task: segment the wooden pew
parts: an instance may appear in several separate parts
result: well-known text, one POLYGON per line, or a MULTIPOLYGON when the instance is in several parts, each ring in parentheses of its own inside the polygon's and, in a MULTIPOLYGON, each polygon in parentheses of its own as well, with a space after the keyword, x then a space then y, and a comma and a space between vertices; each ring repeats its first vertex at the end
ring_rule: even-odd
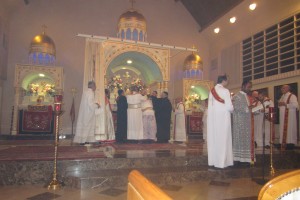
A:
POLYGON ((169 196, 158 187, 136 170, 134 170, 130 172, 128 179, 128 181, 127 200, 173 200, 169 196))
POLYGON ((287 196, 296 196, 300 197, 300 170, 295 170, 278 176, 266 183, 260 191, 259 193, 258 200, 272 200, 277 199, 281 197, 280 199, 284 200, 285 199, 291 199, 291 198, 287 196), (286 198, 283 196, 287 195, 286 198))

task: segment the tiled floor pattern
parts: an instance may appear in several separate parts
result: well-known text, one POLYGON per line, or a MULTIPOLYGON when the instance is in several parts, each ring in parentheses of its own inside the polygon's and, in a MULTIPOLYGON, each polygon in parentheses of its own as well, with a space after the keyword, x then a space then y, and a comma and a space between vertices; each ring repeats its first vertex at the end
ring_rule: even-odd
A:
MULTIPOLYGON (((159 187, 175 200, 252 200, 257 198, 261 186, 247 178, 241 179, 203 181, 179 185, 165 185, 159 187)), ((50 200, 54 199, 59 200, 102 200, 125 200, 127 196, 126 187, 114 188, 77 189, 67 188, 66 187, 56 191, 48 190, 42 186, 26 186, 1 186, 0 189, 1 199, 12 200, 21 200, 25 199, 30 200, 50 200)))

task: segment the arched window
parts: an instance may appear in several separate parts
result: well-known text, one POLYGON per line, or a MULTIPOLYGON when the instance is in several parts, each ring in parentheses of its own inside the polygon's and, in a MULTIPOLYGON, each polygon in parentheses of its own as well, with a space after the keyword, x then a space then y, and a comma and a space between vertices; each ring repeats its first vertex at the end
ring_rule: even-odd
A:
POLYGON ((138 33, 137 29, 134 29, 133 32, 133 38, 131 38, 135 41, 138 41, 138 33))
POLYGON ((121 39, 125 39, 125 32, 122 28, 121 35, 121 39))
POLYGON ((140 30, 139 37, 139 41, 144 41, 143 34, 142 30, 141 32, 140 30))
POLYGON ((126 31, 126 39, 130 40, 131 38, 131 30, 128 28, 126 31))

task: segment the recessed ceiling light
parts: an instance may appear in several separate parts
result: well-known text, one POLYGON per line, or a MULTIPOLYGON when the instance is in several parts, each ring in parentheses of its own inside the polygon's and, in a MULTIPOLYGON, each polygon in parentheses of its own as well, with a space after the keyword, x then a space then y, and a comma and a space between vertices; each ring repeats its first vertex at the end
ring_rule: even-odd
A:
POLYGON ((255 10, 256 6, 257 6, 256 3, 253 3, 249 5, 249 9, 251 10, 255 10))
POLYGON ((41 77, 45 77, 45 74, 40 73, 39 76, 41 77))
POLYGON ((193 86, 192 84, 191 88, 195 88, 194 84, 193 86))
POLYGON ((132 64, 132 60, 127 60, 127 64, 132 64))
POLYGON ((230 19, 230 23, 235 23, 236 21, 236 17, 231 17, 230 19))
POLYGON ((127 67, 123 67, 121 68, 125 70, 126 68, 127 67))
POLYGON ((214 33, 216 33, 216 34, 220 32, 220 27, 219 29, 218 27, 214 29, 214 33))

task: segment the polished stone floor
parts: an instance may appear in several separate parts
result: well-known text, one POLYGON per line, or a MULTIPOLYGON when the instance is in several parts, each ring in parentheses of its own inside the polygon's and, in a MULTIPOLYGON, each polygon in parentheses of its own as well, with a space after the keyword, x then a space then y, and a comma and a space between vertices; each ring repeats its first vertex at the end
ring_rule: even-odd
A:
MULTIPOLYGON (((262 186, 258 184, 250 178, 240 177, 230 178, 227 177, 223 178, 209 178, 209 180, 200 180, 190 183, 184 182, 180 183, 158 184, 159 187, 174 199, 182 200, 206 200, 248 200, 257 199, 258 194, 262 186)), ((95 187, 84 189, 80 189, 69 187, 64 187, 58 191, 49 190, 45 187, 46 183, 44 184, 8 185, 0 186, 0 199, 15 200, 25 199, 34 200, 69 199, 73 200, 82 199, 92 200, 97 199, 115 199, 117 200, 126 199, 127 191, 126 186, 115 187, 107 186, 95 187)), ((97 152, 106 157, 101 159, 143 158, 156 157, 170 157, 172 158, 190 156, 206 156, 207 154, 205 142, 199 141, 191 141, 187 144, 167 144, 159 147, 163 149, 151 149, 154 145, 141 145, 139 150, 135 148, 140 146, 135 144, 131 145, 108 145, 104 144, 87 146, 87 153, 94 157, 97 152)), ((0 140, 0 150, 7 150, 8 148, 24 146, 50 146, 54 143, 50 141, 20 141, 0 140)), ((60 146, 74 146, 69 139, 64 140, 60 140, 60 146)), ((257 148, 255 153, 262 154, 262 148, 257 148)), ((276 150, 274 150, 275 155, 280 153, 276 150)), ((215 171, 215 169, 208 169, 208 171, 215 171)), ((267 149, 266 154, 271 153, 267 149)), ((28 160, 32 160, 31 156, 28 160)))
MULTIPOLYGON (((262 186, 246 178, 241 179, 230 179, 226 180, 204 181, 178 185, 163 185, 159 187, 175 200, 252 200, 257 199, 259 191, 262 186)), ((65 188, 55 191, 48 190, 42 186, 38 185, 32 186, 0 186, 1 199, 12 200, 19 200, 23 199, 36 200, 50 200, 54 199, 63 200, 93 200, 97 199, 110 200, 122 200, 126 199, 127 192, 126 191, 126 187, 111 188, 79 189, 65 188)))

